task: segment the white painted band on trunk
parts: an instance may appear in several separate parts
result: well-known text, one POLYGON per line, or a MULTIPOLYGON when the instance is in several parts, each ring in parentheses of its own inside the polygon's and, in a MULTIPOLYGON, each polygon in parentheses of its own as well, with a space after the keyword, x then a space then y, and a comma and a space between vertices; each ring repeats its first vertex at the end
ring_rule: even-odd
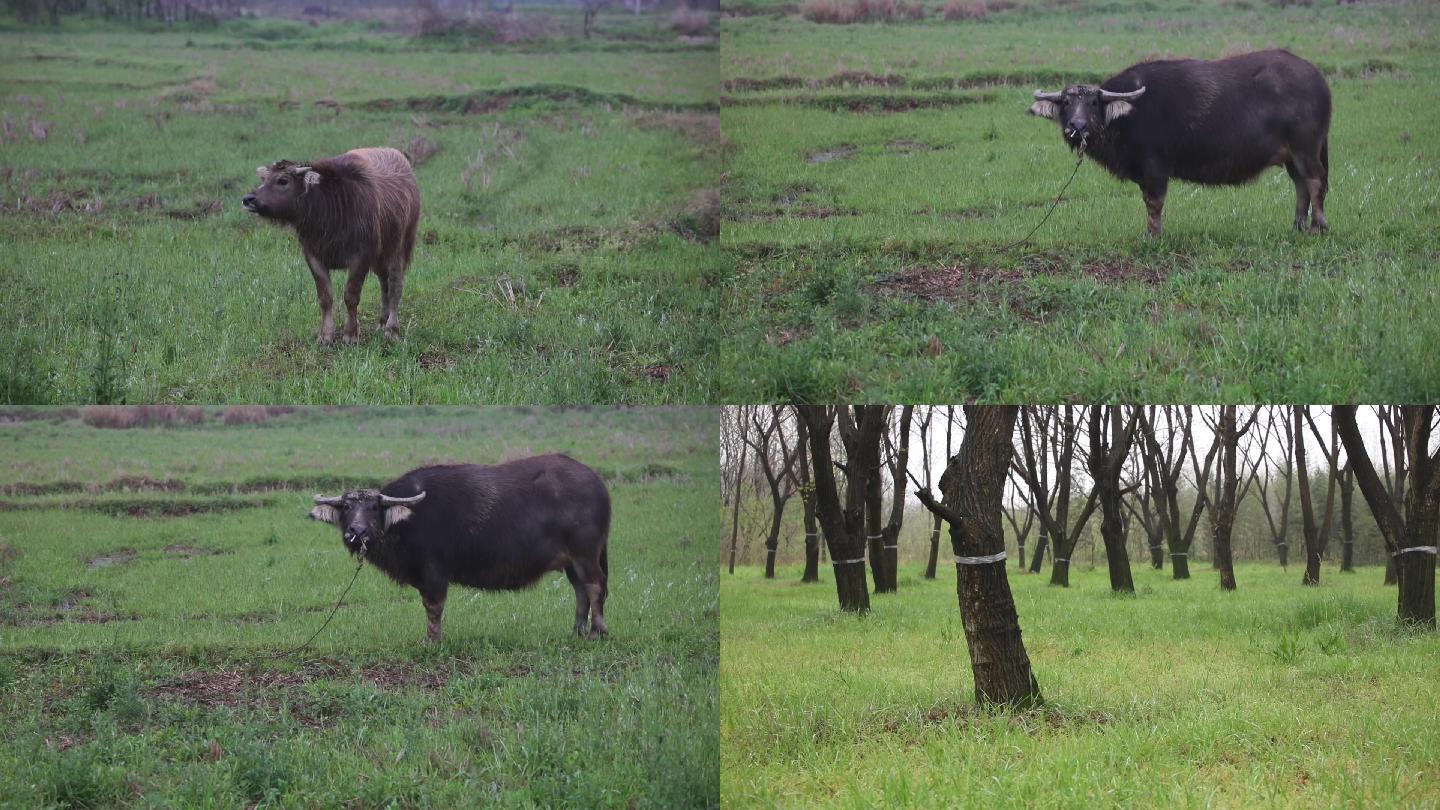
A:
POLYGON ((883 546, 884 549, 898 549, 898 544, 891 544, 883 546))
POLYGON ((1153 550, 1156 549, 1162 549, 1164 545, 1152 545, 1148 547, 1153 550))
POLYGON ((963 565, 976 565, 987 564, 1001 561, 1007 558, 1007 552, 1003 550, 995 554, 980 556, 967 556, 955 555, 954 559, 956 564, 963 565))
POLYGON ((818 536, 818 533, 812 532, 806 532, 803 536, 809 537, 813 537, 818 536))
POLYGON ((1277 546, 1286 546, 1289 544, 1281 540, 1281 542, 1276 543, 1277 546))
POLYGON ((864 558, 859 558, 857 559, 848 560, 840 561, 832 561, 832 565, 837 565, 856 564, 865 562, 864 558))
POLYGON ((1178 553, 1172 552, 1169 556, 1176 557, 1188 557, 1188 553, 1182 553, 1184 552, 1178 553))
POLYGON ((867 540, 878 540, 883 538, 883 533, 880 535, 867 535, 867 540))
POLYGON ((1416 552, 1427 553, 1433 555, 1440 553, 1440 547, 1434 546, 1419 546, 1415 547, 1410 547, 1401 549, 1397 552, 1397 556, 1409 552, 1416 552))
POLYGON ((1055 558, 1053 562, 1060 563, 1067 563, 1071 560, 1064 558, 1055 558))

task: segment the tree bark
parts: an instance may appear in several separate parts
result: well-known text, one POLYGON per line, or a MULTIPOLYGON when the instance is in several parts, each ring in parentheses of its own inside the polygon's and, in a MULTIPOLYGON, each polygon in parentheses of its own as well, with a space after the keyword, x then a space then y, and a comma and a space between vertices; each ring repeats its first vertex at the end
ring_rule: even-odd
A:
POLYGON ((1001 523, 1005 483, 1013 452, 1011 441, 1017 410, 1015 406, 966 406, 967 424, 959 453, 952 459, 942 480, 944 504, 937 504, 928 492, 916 493, 922 502, 949 524, 953 550, 957 558, 957 596, 975 680, 975 700, 981 704, 1025 708, 1044 703, 1026 651, 1003 559, 1004 537, 1001 523), (999 559, 978 563, 976 558, 998 555, 999 559))
POLYGON ((1315 586, 1319 585, 1320 569, 1319 539, 1310 487, 1304 433, 1304 406, 1297 405, 1291 406, 1292 412, 1291 421, 1294 433, 1293 443, 1296 475, 1298 483, 1306 557, 1305 573, 1302 578, 1302 585, 1315 586))
POLYGON ((1120 406, 1092 406, 1089 412, 1089 469, 1101 511, 1100 530, 1106 553, 1107 564, 1112 592, 1133 593, 1134 589, 1123 523, 1122 489, 1120 479, 1123 466, 1128 454, 1135 427, 1135 419, 1133 415, 1128 425, 1124 423, 1120 406))
POLYGON ((1341 511, 1342 553, 1340 571, 1344 573, 1354 573, 1353 549, 1354 541, 1354 530, 1352 509, 1354 485, 1353 470, 1348 462, 1341 472, 1341 511))
POLYGON ((836 410, 825 406, 797 406, 797 412, 806 424, 812 462, 812 480, 815 484, 816 512, 830 552, 835 573, 837 596, 841 610, 860 613, 869 612, 869 596, 864 567, 864 492, 860 481, 850 481, 843 507, 835 478, 830 438, 836 415, 836 410))
POLYGON ((1240 439, 1254 422, 1255 416, 1254 410, 1244 427, 1238 426, 1236 405, 1221 406, 1219 421, 1216 430, 1215 441, 1220 443, 1220 464, 1217 470, 1217 498, 1213 510, 1213 532, 1215 552, 1215 562, 1220 575, 1221 590, 1236 590, 1237 586, 1234 574, 1232 551, 1232 533, 1237 510, 1239 482, 1238 467, 1238 445, 1240 439))
POLYGON ((1042 570, 1045 553, 1048 545, 1048 534, 1043 525, 1039 527, 1037 540, 1029 568, 1030 573, 1037 574, 1042 570))
POLYGON ((906 405, 902 407, 899 425, 898 446, 893 448, 893 463, 891 467, 892 489, 892 506, 889 520, 883 531, 883 550, 884 554, 887 592, 898 592, 898 540, 903 524, 909 457, 909 438, 914 406, 906 405))
POLYGON ((736 470, 733 492, 734 501, 732 515, 732 534, 729 557, 729 574, 733 575, 735 571, 738 541, 738 518, 740 507, 743 478, 748 448, 748 444, 744 439, 744 433, 747 429, 744 416, 744 406, 739 406, 736 412, 737 427, 741 439, 740 458, 736 470))
POLYGON ((803 511, 803 523, 805 534, 805 563, 801 583, 819 582, 819 558, 820 554, 819 527, 816 518, 815 488, 811 478, 809 466, 808 429, 803 419, 797 418, 797 462, 803 511))
POLYGON ((1402 624, 1434 629, 1436 625, 1434 592, 1435 582, 1437 531, 1440 527, 1440 448, 1432 453, 1428 448, 1438 406, 1401 406, 1396 433, 1401 441, 1396 447, 1397 479, 1402 460, 1409 480, 1404 490, 1403 512, 1398 509, 1376 473, 1358 430, 1355 406, 1335 406, 1332 416, 1363 496, 1370 508, 1395 563, 1397 578, 1397 620, 1402 624))

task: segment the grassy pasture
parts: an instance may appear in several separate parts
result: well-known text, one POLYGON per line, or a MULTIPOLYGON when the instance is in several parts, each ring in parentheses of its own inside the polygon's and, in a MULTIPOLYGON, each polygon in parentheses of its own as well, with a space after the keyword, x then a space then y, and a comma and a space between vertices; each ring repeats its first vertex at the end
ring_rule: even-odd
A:
POLYGON ((1394 2, 1279 8, 1267 2, 1021 3, 977 21, 946 21, 933 4, 925 21, 838 25, 812 24, 786 5, 752 4, 722 22, 722 128, 732 145, 723 192, 722 245, 735 267, 717 376, 724 401, 776 398, 937 401, 966 396, 1015 401, 1122 398, 1140 401, 1416 400, 1440 397, 1437 320, 1440 190, 1434 155, 1440 143, 1428 90, 1440 79, 1440 9, 1430 2, 1394 2), (1331 138, 1330 234, 1319 239, 1292 233, 1293 187, 1283 170, 1272 170, 1250 186, 1213 189, 1173 182, 1167 201, 1164 238, 1147 240, 1140 192, 1087 160, 1044 228, 1025 247, 998 252, 1037 224, 1075 165, 1054 124, 1025 114, 1035 88, 1098 80, 1146 58, 1219 55, 1285 46, 1325 70, 1336 102, 1331 138))
POLYGON ((0 241, 5 245, 0 303, 8 314, 1 338, 16 349, 0 367, 0 400, 14 402, 566 403, 705 400, 712 383, 713 308, 706 291, 722 265, 713 243, 713 189, 718 173, 716 47, 653 41, 556 42, 480 49, 452 39, 418 40, 353 22, 315 27, 279 20, 240 20, 209 30, 143 32, 66 20, 61 29, 0 29, 0 115, 5 143, 0 169, 0 241), (370 279, 361 304, 362 345, 322 349, 313 344, 320 318, 313 287, 292 235, 246 215, 238 199, 256 185, 254 167, 278 159, 313 160, 363 145, 395 145, 415 157, 425 211, 401 309, 403 341, 391 346, 375 327, 379 285, 370 279))
POLYGON ((718 804, 718 591, 708 537, 719 530, 688 515, 713 514, 715 415, 703 409, 565 411, 444 408, 304 411, 257 424, 102 430, 68 419, 0 427, 0 721, 9 730, 0 746, 0 806, 474 806, 688 807, 718 804), (319 627, 354 570, 333 529, 305 519, 313 492, 381 482, 418 464, 450 460, 496 461, 552 450, 568 452, 602 472, 612 494, 610 638, 588 643, 570 636, 574 594, 562 575, 518 594, 451 590, 443 645, 424 645, 424 614, 416 593, 365 569, 331 624, 305 653, 277 661, 272 655, 302 642, 319 627))
POLYGON ((756 566, 721 575, 721 796, 725 806, 1328 807, 1426 807, 1440 800, 1434 762, 1440 750, 1437 695, 1429 688, 1440 647, 1435 634, 1412 635, 1395 629, 1395 597, 1372 566, 1343 576, 1327 565, 1319 588, 1301 589, 1297 570, 1251 562, 1237 566, 1238 592, 1221 593, 1215 573, 1202 566, 1188 582, 1136 565, 1136 597, 1112 597, 1103 565, 1074 571, 1069 590, 1047 587, 1048 577, 1010 574, 1026 642, 1047 705, 1030 713, 986 715, 973 708, 973 679, 956 602, 953 566, 944 566, 938 580, 924 581, 913 564, 902 572, 898 594, 872 597, 872 615, 862 618, 840 614, 827 565, 818 584, 800 585, 800 567, 784 566, 770 582, 756 566))

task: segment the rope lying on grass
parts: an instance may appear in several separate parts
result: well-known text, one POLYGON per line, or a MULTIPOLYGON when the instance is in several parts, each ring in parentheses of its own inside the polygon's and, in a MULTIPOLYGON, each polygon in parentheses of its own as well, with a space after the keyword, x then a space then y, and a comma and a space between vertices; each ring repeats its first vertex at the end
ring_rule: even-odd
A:
POLYGON ((294 648, 270 655, 265 657, 275 659, 288 657, 305 649, 313 642, 328 625, 343 603, 344 599, 357 580, 364 565, 363 544, 360 561, 350 582, 346 587, 322 625, 302 644, 294 648))
POLYGON ((1071 175, 1064 184, 1042 219, 1020 240, 1006 245, 993 251, 997 253, 1003 253, 1027 243, 1030 239, 1045 223, 1058 205, 1066 191, 1077 175, 1084 158, 1087 136, 1082 136, 1081 144, 1077 151, 1077 160, 1071 175))

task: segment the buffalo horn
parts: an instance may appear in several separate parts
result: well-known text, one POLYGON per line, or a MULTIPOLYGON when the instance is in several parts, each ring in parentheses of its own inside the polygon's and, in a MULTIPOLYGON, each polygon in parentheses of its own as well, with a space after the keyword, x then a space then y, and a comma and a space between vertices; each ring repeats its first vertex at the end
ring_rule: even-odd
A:
POLYGON ((319 505, 339 506, 343 503, 343 497, 329 497, 318 494, 314 496, 314 502, 319 505))
POLYGON ((381 494, 381 503, 385 506, 390 506, 403 505, 405 506, 417 504, 426 497, 426 492, 423 491, 416 495, 409 497, 398 497, 388 496, 381 494))
POLYGON ((1036 90, 1034 93, 1034 98, 1038 100, 1051 101, 1051 102, 1060 101, 1063 97, 1063 92, 1048 92, 1040 90, 1036 90))
POLYGON ((1106 101, 1123 100, 1133 100, 1141 96, 1146 91, 1146 87, 1142 86, 1135 91, 1125 92, 1115 92, 1102 90, 1100 91, 1102 99, 1106 101))

